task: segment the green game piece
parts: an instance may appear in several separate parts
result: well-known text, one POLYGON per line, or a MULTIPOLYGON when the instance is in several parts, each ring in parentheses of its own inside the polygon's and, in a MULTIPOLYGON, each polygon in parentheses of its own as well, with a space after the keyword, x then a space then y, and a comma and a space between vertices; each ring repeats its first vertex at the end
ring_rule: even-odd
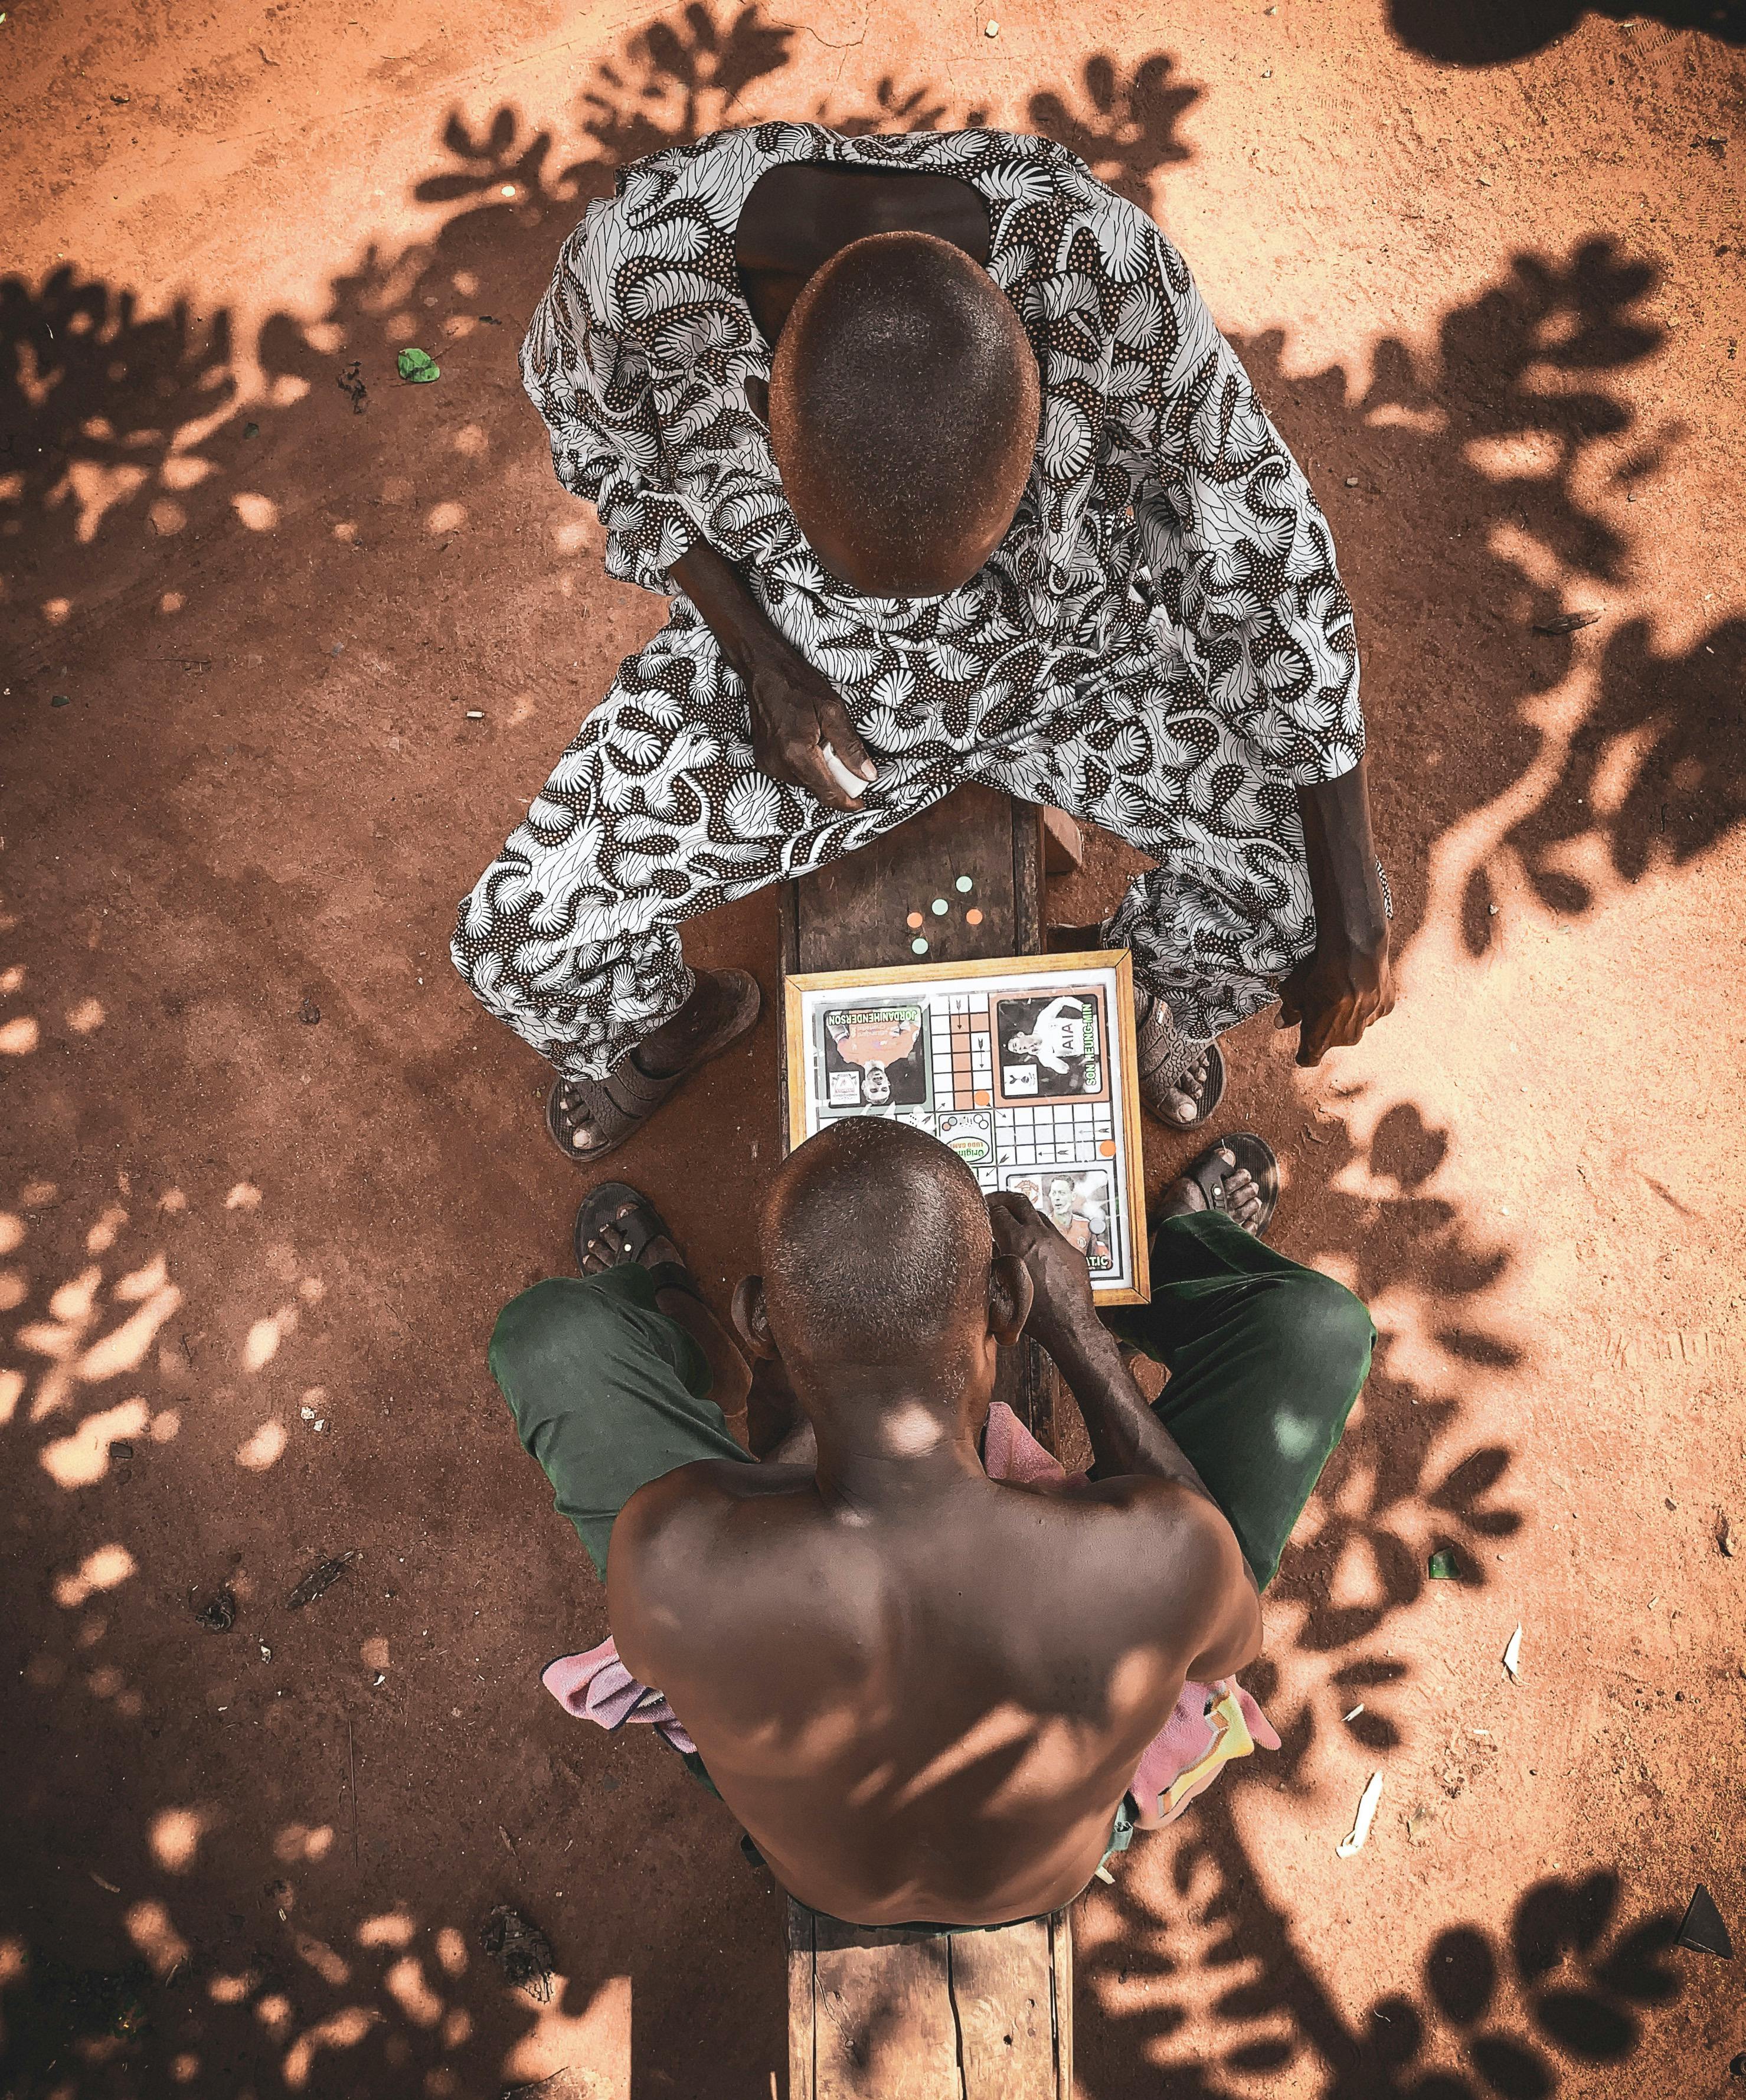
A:
POLYGON ((944 898, 936 898, 933 902, 931 909, 936 915, 945 915, 948 911, 949 907, 947 900, 944 898))
POLYGON ((401 349, 398 355, 397 368, 400 377, 409 382, 421 384, 434 382, 440 377, 440 367, 422 350, 414 347, 401 349))
POLYGON ((929 942, 924 938, 918 937, 911 942, 911 951, 919 955, 926 955, 929 951, 929 942))
POLYGON ((251 421, 245 424, 242 435, 245 439, 251 439, 259 435, 260 426, 258 422, 251 421))
POLYGON ((1428 1565, 1429 1576, 1433 1579, 1456 1579, 1457 1573, 1457 1567, 1454 1553, 1447 1550, 1439 1550, 1431 1556, 1428 1565))
POLYGON ((961 876, 956 879, 955 888, 959 893, 968 893, 974 887, 972 879, 967 876, 961 876))
POLYGON ((51 705, 55 707, 62 707, 70 704, 70 696, 64 694, 57 694, 51 696, 51 705))

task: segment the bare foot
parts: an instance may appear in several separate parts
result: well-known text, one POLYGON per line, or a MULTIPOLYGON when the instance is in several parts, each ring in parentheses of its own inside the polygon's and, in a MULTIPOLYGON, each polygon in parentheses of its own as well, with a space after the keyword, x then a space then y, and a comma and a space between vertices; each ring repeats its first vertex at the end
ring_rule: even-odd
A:
POLYGON ((648 1268, 664 1264, 673 1264, 690 1273, 681 1253, 671 1239, 664 1236, 652 1238, 634 1256, 630 1251, 628 1238, 620 1229, 620 1220, 628 1218, 638 1206, 628 1202, 586 1242, 580 1251, 581 1273, 595 1275, 635 1260, 648 1268))
MULTIPOLYGON (((1235 1155, 1226 1145, 1215 1148, 1214 1156, 1227 1170, 1223 1178, 1223 1211, 1242 1229, 1253 1233, 1259 1231, 1266 1207, 1263 1193, 1249 1171, 1236 1165, 1235 1155)), ((1166 1185, 1156 1215, 1158 1223, 1166 1218, 1201 1211, 1210 1207, 1203 1190, 1193 1179, 1184 1176, 1166 1185)))
POLYGON ((1191 1124, 1201 1113, 1201 1091, 1206 1085, 1209 1061, 1205 1057, 1183 1074, 1180 1081, 1156 1095, 1153 1111, 1160 1119, 1181 1125, 1191 1124))

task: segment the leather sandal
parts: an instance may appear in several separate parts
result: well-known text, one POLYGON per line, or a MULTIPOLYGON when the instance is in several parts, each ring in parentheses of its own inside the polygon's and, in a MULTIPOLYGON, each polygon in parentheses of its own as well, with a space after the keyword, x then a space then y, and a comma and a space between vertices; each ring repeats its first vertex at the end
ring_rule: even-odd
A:
POLYGON ((1217 1041, 1212 1041, 1190 1059, 1190 1069, 1204 1054, 1205 1074, 1198 1083, 1190 1083, 1186 1074, 1157 1076, 1179 1061, 1184 1047, 1165 1001, 1144 992, 1136 997, 1137 1078, 1142 1105, 1153 1117, 1173 1132, 1188 1132, 1203 1125, 1217 1111, 1227 1088, 1227 1068, 1217 1041), (1182 1122, 1165 1111, 1165 1097, 1171 1092, 1184 1093, 1196 1103, 1194 1115, 1182 1122))
POLYGON ((577 1269, 586 1276, 602 1273, 585 1268, 584 1260, 589 1245, 610 1227, 621 1242, 613 1266, 642 1265, 658 1289, 676 1289, 699 1298, 695 1280, 683 1261, 642 1264, 642 1255, 652 1242, 664 1238, 672 1241, 672 1235, 659 1211, 648 1198, 624 1182, 614 1180, 598 1185, 581 1201, 573 1228, 573 1245, 577 1269))
POLYGON ((1224 1187, 1227 1176, 1240 1169, 1246 1170, 1254 1181, 1262 1200, 1262 1215, 1255 1226, 1241 1228, 1263 1238, 1276 1209, 1281 1189, 1279 1162, 1271 1147, 1254 1133, 1239 1132, 1225 1134, 1172 1178, 1191 1180, 1201 1189, 1207 1209, 1230 1215, 1224 1187), (1232 1158, 1228 1161, 1220 1155, 1228 1153, 1232 1158))
POLYGON ((650 1075, 637 1065, 634 1050, 625 1054, 602 1079, 557 1078, 548 1094, 545 1119, 550 1136, 567 1159, 586 1167, 622 1146, 689 1075, 724 1052, 756 1022, 761 1008, 761 993, 756 980, 743 971, 723 972, 735 994, 730 1012, 682 1071, 666 1075, 650 1075), (578 1137, 586 1131, 591 1140, 578 1145, 578 1137))

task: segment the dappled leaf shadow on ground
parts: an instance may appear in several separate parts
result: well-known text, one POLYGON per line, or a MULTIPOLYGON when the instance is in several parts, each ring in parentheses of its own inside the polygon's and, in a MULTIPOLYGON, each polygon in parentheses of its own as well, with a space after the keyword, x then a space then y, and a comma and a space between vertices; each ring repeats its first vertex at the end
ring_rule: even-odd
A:
MULTIPOLYGON (((430 240, 403 249, 371 245, 337 274, 322 319, 271 318, 256 344, 273 396, 245 410, 235 403, 233 323, 187 298, 149 315, 133 293, 69 266, 0 289, 0 545, 17 607, 37 624, 18 684, 41 705, 94 617, 121 598, 155 610, 148 653, 177 660, 176 607, 185 589, 227 589, 270 517, 279 559, 320 562, 336 604, 382 588, 375 545, 407 509, 399 437, 384 411, 399 347, 416 338, 452 368, 505 370, 562 236, 623 161, 731 121, 789 65, 796 31, 753 7, 716 13, 696 5, 639 33, 578 90, 587 155, 555 168, 553 135, 506 106, 476 131, 454 115, 417 200, 453 209, 430 240), (354 365, 368 391, 362 417, 342 381, 354 365)), ((1422 920, 1426 854, 1438 839, 1520 781, 1546 747, 1522 711, 1596 651, 1597 695, 1544 800, 1505 840, 1555 911, 1589 909, 1594 891, 1561 863, 1592 832, 1620 881, 1691 858, 1746 815, 1739 725, 1728 714, 1743 653, 1738 620, 1678 655, 1661 653, 1642 624, 1557 638, 1531 632, 1564 601, 1524 549, 1549 554, 1565 589, 1624 580, 1633 550, 1621 518, 1575 492, 1578 474, 1632 421, 1607 380, 1651 355, 1660 336, 1642 315, 1651 268, 1599 240, 1511 259, 1491 287, 1447 315, 1430 359, 1385 339, 1362 382, 1339 369, 1298 377, 1280 334, 1238 344, 1278 422, 1307 460, 1345 448, 1367 483, 1335 519, 1344 545, 1386 577, 1411 540, 1442 549, 1443 601, 1374 624, 1408 633, 1430 680, 1373 679, 1369 703, 1403 939, 1422 920), (1411 753, 1412 801, 1391 802, 1389 751, 1411 753)), ((1635 2045, 1662 1923, 1580 1937, 1595 1903, 1544 1883, 1522 1900, 1507 1956, 1478 1932, 1428 1951, 1422 1997, 1379 2002, 1362 2030, 1345 2023, 1261 1897, 1231 1813, 1251 1774, 1191 1811, 1179 1915, 1153 1919, 1129 1905, 1124 1944, 1157 1986, 1139 2014, 1104 2001, 1105 1957, 1090 1965, 1089 2091, 1120 2094, 1147 2046, 1186 2015, 1164 1987, 1257 1962, 1259 1973, 1215 2001, 1233 2074, 1316 2054, 1344 2093, 1551 2090, 1558 2052, 1613 2062, 1635 2045), (1453 2051, 1458 2071, 1426 2071, 1435 2051, 1453 2051)), ((203 2066, 182 2090, 228 2093, 244 2076, 271 2079, 294 2040, 317 2033, 360 2080, 454 2071, 485 2089, 496 2056, 421 2023, 395 1993, 402 1954, 359 1956, 343 1984, 315 1958, 268 1959, 255 1946, 258 1893, 222 1867, 205 1890, 167 1880, 134 1833, 129 1899, 183 1920, 193 1952, 170 1982, 142 1982, 125 1948, 88 1970, 65 1959, 89 1928, 43 1881, 22 1992, 54 2009, 78 2063, 56 2069, 70 2094, 121 2091, 132 2067, 186 2045, 203 2066)), ((1453 1549, 1466 1581, 1485 1579, 1477 1542, 1506 1540, 1519 1523, 1506 1449, 1464 1436, 1462 1403, 1416 1385, 1386 1334, 1365 1412, 1290 1549, 1278 1594, 1298 1647, 1366 1706, 1369 1743, 1399 1741, 1404 1666, 1376 1652, 1375 1636, 1422 1590, 1429 1551, 1453 1549), (1335 1571, 1354 1555, 1370 1574, 1362 1601, 1334 1602, 1335 1571)), ((1300 1172, 1364 1169, 1371 1193, 1334 1202, 1323 1251, 1349 1259, 1365 1296, 1409 1293, 1433 1349, 1472 1377, 1510 1368, 1514 1352, 1483 1311, 1509 1260, 1430 1190, 1450 1140, 1408 1104, 1390 1110, 1362 1160, 1341 1125, 1306 1131, 1300 1172)), ((1072 82, 1036 84, 1018 105, 1127 194, 1159 208, 1155 178, 1189 154, 1179 128, 1200 93, 1159 53, 1129 68, 1094 54, 1072 82)), ((419 545, 400 544, 394 587, 428 594, 434 628, 453 617, 434 569, 447 512, 492 503, 501 466, 430 389, 419 545)), ((932 82, 890 78, 802 112, 852 130, 985 121, 932 82)), ((46 1564, 66 1558, 65 1507, 34 1462, 51 1435, 20 1410, 10 1425, 24 1545, 46 1564)), ((30 1257, 20 1322, 39 1322, 82 1258, 48 1231, 30 1257)), ((682 2020, 643 2025, 654 2067, 681 2085, 708 2075, 682 2020)), ((1314 1738, 1308 1710, 1281 1715, 1287 1784, 1314 1738)), ((71 1689, 42 1702, 60 1740, 94 1724, 71 1689)), ((1166 2092, 1223 2092, 1211 2071, 1166 2073, 1166 2092)), ((1648 475, 1675 433, 1641 443, 1633 471, 1648 475)), ((769 1997, 749 2018, 770 2024, 780 1988, 774 1925, 769 1997)), ((656 2009, 677 2003, 674 1985, 640 1976, 656 2009)), ((681 1923, 670 1952, 680 1974, 695 1953, 681 1923)), ((107 1406, 117 1392, 99 1379, 77 1402, 107 1406)), ((112 1756, 125 1737, 106 1719, 94 1733, 112 1756)), ((1469 946, 1489 939, 1483 888, 1469 946)), ((538 446, 530 411, 514 428, 538 446)), ((214 667, 185 655, 191 681, 214 667)))

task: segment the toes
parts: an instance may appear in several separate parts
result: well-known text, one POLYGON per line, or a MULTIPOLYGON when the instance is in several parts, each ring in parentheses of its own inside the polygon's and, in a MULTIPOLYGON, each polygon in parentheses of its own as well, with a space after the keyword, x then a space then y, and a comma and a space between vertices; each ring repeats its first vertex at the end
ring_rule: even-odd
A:
POLYGON ((1170 1113, 1173 1119, 1184 1125, 1192 1122, 1197 1111, 1196 1105, 1193 1099, 1185 1094, 1177 1092, 1171 1094, 1169 1103, 1170 1113))

